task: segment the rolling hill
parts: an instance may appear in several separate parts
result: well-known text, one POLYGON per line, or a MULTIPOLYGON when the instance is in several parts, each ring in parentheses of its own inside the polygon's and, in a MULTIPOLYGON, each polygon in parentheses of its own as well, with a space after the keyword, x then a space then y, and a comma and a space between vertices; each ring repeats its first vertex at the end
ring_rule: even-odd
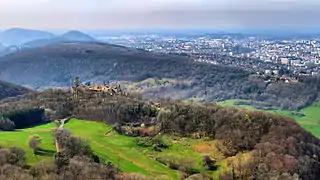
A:
POLYGON ((26 29, 18 28, 13 28, 4 31, 0 33, 0 43, 4 44, 5 46, 16 45, 21 45, 27 42, 32 41, 38 39, 45 39, 52 38, 54 35, 48 32, 37 30, 26 29))
POLYGON ((0 51, 2 51, 7 47, 5 46, 4 45, 0 43, 0 51))
POLYGON ((6 82, 0 80, 0 99, 3 99, 8 97, 12 97, 25 94, 33 91, 31 91, 31 90, 21 86, 6 82))
POLYGON ((21 46, 24 48, 34 48, 41 47, 54 44, 68 43, 81 42, 97 42, 97 40, 79 31, 70 31, 58 36, 56 36, 51 38, 43 39, 39 39, 32 41, 26 43, 21 46))
POLYGON ((0 57, 6 55, 7 54, 6 51, 6 46, 5 46, 0 43, 0 57))
MULTIPOLYGON (((52 112, 59 112, 62 118, 72 115, 78 118, 69 121, 63 126, 75 135, 87 140, 94 152, 102 159, 108 160, 124 173, 140 173, 157 178, 180 179, 185 174, 178 172, 187 172, 187 176, 201 172, 207 176, 222 180, 231 179, 235 176, 244 179, 292 179, 296 178, 307 179, 319 179, 319 155, 320 151, 319 140, 308 132, 304 130, 292 119, 277 115, 254 111, 247 111, 239 108, 218 106, 212 103, 189 103, 174 101, 160 101, 160 107, 156 108, 148 102, 133 96, 112 96, 105 94, 97 94, 93 92, 84 92, 81 96, 81 101, 70 99, 70 92, 63 90, 47 90, 40 93, 29 94, 22 97, 0 101, 0 113, 7 113, 30 108, 44 107, 52 112), (128 136, 120 129, 116 128, 115 124, 121 125, 125 127, 127 123, 138 122, 148 122, 156 118, 154 127, 143 127, 137 132, 138 136, 128 136), (215 169, 202 169, 204 156, 214 159, 215 169), (62 113, 66 110, 67 114, 62 113)), ((49 161, 55 153, 52 143, 51 134, 54 124, 48 124, 11 132, 0 132, 1 145, 7 147, 17 144, 27 151, 27 162, 31 165, 36 164, 36 158, 32 155, 32 151, 21 141, 27 141, 26 137, 37 133, 44 139, 40 147, 50 152, 49 156, 45 155, 38 156, 39 160, 49 161)), ((24 116, 19 113, 26 121, 31 120, 29 115, 24 116)))
POLYGON ((320 87, 320 78, 309 78, 303 79, 299 84, 288 84, 284 83, 272 84, 267 83, 257 77, 252 73, 235 67, 219 66, 199 63, 187 58, 172 55, 158 54, 141 50, 108 44, 87 42, 74 42, 66 43, 54 44, 39 48, 20 51, 1 58, 0 63, 1 78, 10 82, 30 86, 37 89, 44 87, 66 87, 70 86, 72 81, 75 76, 79 76, 81 81, 92 81, 96 83, 101 83, 105 81, 117 82, 130 91, 135 91, 142 94, 147 98, 169 97, 177 99, 190 99, 207 102, 227 100, 228 99, 250 99, 262 102, 262 106, 274 108, 291 109, 300 109, 312 103, 319 97, 320 87))
POLYGON ((69 31, 64 34, 63 34, 60 36, 59 37, 63 39, 70 40, 68 41, 89 42, 93 42, 98 41, 92 37, 91 37, 88 35, 79 31, 73 30, 71 31, 69 31))

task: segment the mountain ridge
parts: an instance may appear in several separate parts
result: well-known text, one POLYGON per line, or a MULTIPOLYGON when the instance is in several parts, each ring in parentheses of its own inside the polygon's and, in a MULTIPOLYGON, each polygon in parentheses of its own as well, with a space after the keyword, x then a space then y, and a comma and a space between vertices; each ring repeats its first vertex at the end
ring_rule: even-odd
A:
POLYGON ((25 87, 21 86, 11 83, 0 80, 0 100, 5 98, 18 96, 21 95, 28 93, 33 92, 33 91, 25 87))
POLYGON ((139 93, 143 93, 146 98, 168 97, 176 99, 196 99, 207 102, 217 101, 221 101, 229 99, 245 99, 259 101, 259 103, 268 108, 277 108, 294 110, 300 109, 317 100, 320 96, 320 79, 307 77, 297 84, 275 83, 268 83, 257 77, 253 72, 249 72, 239 68, 219 65, 212 65, 195 62, 191 59, 184 57, 161 54, 115 45, 101 43, 83 42, 54 44, 43 47, 23 50, 0 58, 0 71, 2 71, 0 78, 18 84, 29 86, 37 89, 43 87, 70 87, 74 77, 79 76, 81 81, 91 81, 102 84, 109 81, 124 85, 126 89, 135 86, 139 93), (148 79, 155 80, 155 82, 147 82, 148 79), (20 72, 14 74, 11 72, 20 72), (169 81, 162 81, 166 79, 169 81))
POLYGON ((51 33, 45 31, 29 29, 17 28, 10 28, 12 29, 8 29, 2 32, 0 32, 0 43, 4 44, 6 46, 17 45, 21 45, 27 42, 32 41, 38 39, 51 38, 55 36, 51 33))
POLYGON ((82 32, 74 30, 71 30, 61 35, 52 37, 53 38, 45 39, 39 39, 32 41, 26 43, 22 45, 24 49, 25 48, 34 48, 41 47, 53 44, 66 43, 71 42, 99 42, 96 39, 82 32))

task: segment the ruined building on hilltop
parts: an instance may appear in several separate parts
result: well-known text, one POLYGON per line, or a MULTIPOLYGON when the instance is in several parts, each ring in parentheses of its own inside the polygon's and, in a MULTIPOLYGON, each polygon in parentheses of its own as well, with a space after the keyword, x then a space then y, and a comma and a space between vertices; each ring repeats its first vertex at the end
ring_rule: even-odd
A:
POLYGON ((117 95, 115 94, 121 95, 125 93, 121 90, 121 89, 120 85, 116 86, 102 85, 91 85, 91 83, 90 82, 79 84, 79 78, 75 76, 74 81, 72 88, 72 91, 75 96, 78 96, 80 91, 81 92, 87 91, 100 92, 107 93, 112 96, 113 95, 117 95))

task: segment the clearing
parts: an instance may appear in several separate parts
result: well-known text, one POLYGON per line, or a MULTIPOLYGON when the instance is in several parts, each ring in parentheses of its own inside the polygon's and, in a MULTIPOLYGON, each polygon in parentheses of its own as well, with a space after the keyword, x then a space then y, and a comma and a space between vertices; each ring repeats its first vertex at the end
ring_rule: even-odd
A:
MULTIPOLYGON (((266 112, 282 115, 285 116, 292 118, 298 122, 303 128, 310 132, 317 137, 320 137, 320 102, 317 102, 299 111, 278 110, 262 110, 266 112), (296 114, 302 114, 305 116, 299 116, 296 114)), ((223 106, 234 106, 234 103, 240 100, 236 99, 232 99, 230 100, 224 101, 217 103, 223 106)), ((240 107, 251 110, 259 110, 252 107, 253 106, 244 105, 240 105, 237 107, 240 107)))
MULTIPOLYGON (((63 127, 71 131, 73 135, 80 137, 89 142, 91 147, 98 156, 104 161, 110 161, 120 170, 126 173, 139 173, 159 179, 179 179, 179 172, 170 168, 159 162, 159 158, 162 163, 189 163, 194 172, 201 172, 202 168, 202 158, 204 154, 214 158, 216 157, 215 151, 210 147, 210 151, 201 149, 204 148, 206 149, 205 144, 214 142, 212 141, 200 140, 185 138, 181 138, 167 135, 163 135, 161 138, 169 147, 156 152, 152 147, 142 147, 137 145, 136 142, 137 138, 119 134, 112 130, 111 126, 98 122, 88 121, 75 119, 71 119, 63 127), (111 130, 111 134, 105 135, 105 133, 111 130)), ((50 123, 42 125, 10 132, 0 132, 0 146, 7 147, 17 146, 23 148, 26 152, 27 164, 32 165, 41 161, 50 162, 53 158, 55 151, 51 130, 56 127, 56 123, 50 123), (29 137, 36 134, 43 138, 40 147, 45 150, 47 154, 35 156, 28 145, 28 141, 29 137)), ((217 163, 218 171, 208 171, 206 172, 214 177, 217 177, 220 170, 226 171, 225 162, 223 161, 217 163)))

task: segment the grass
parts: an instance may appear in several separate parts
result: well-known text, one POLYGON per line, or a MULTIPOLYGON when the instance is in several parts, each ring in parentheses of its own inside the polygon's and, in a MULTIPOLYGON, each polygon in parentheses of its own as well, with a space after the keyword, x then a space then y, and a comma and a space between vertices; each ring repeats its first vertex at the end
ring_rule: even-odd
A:
MULTIPOLYGON (((104 158, 111 162, 122 171, 127 172, 140 173, 161 179, 179 179, 179 175, 178 171, 173 170, 163 165, 154 158, 159 157, 173 157, 185 159, 191 159, 194 161, 193 166, 194 169, 200 172, 202 168, 202 156, 207 155, 212 156, 215 151, 211 149, 207 152, 202 152, 196 151, 196 147, 199 145, 210 143, 200 139, 181 138, 167 135, 161 137, 168 146, 168 148, 164 149, 160 152, 152 150, 152 148, 143 148, 136 145, 134 137, 130 137, 118 134, 115 131, 106 135, 104 134, 111 129, 111 127, 102 123, 96 122, 72 119, 65 125, 65 128, 70 130, 74 134, 83 138, 89 141, 92 148, 99 156, 104 158)), ((213 176, 217 176, 220 170, 224 171, 227 169, 222 163, 219 171, 213 172, 206 172, 213 176)))
MULTIPOLYGON (((216 157, 216 150, 212 147, 213 141, 209 141, 198 139, 183 138, 167 135, 161 136, 162 140, 168 145, 168 148, 164 149, 160 152, 155 150, 151 147, 146 148, 138 146, 135 141, 137 138, 121 135, 113 131, 107 134, 105 133, 112 129, 110 126, 103 123, 75 119, 71 119, 64 127, 72 132, 72 134, 88 141, 91 147, 98 156, 104 161, 111 161, 120 171, 127 173, 138 173, 159 179, 174 179, 172 180, 179 179, 179 173, 177 170, 173 170, 157 161, 156 158, 160 158, 164 159, 169 158, 173 158, 177 160, 191 160, 192 167, 196 172, 201 172, 202 168, 202 158, 204 154, 212 157, 216 157)), ((12 132, 0 132, 0 146, 8 147, 17 146, 22 148, 26 151, 27 165, 33 165, 40 161, 50 162, 53 158, 55 151, 51 133, 51 129, 55 127, 55 123, 52 123, 19 130, 12 132), (28 140, 30 136, 35 134, 39 135, 42 139, 41 148, 51 153, 46 155, 38 156, 34 156, 32 151, 28 145, 28 140)), ((218 171, 208 171, 207 174, 218 178, 219 173, 228 170, 223 160, 216 164, 219 166, 218 171)))
MULTIPOLYGON (((97 154, 104 160, 110 161, 123 172, 132 173, 140 173, 162 179, 179 179, 179 172, 170 169, 147 155, 143 148, 141 148, 136 145, 133 137, 129 137, 113 132, 105 136, 105 132, 111 129, 111 127, 102 123, 73 119, 65 125, 65 128, 71 131, 75 135, 89 141, 91 147, 94 151, 97 154)), ((51 133, 51 129, 55 127, 55 123, 51 123, 11 132, 0 132, 0 146, 8 148, 11 147, 22 147, 26 152, 27 165, 33 165, 40 161, 44 161, 48 162, 53 159, 53 157, 55 150, 51 133), (37 156, 33 155, 33 150, 28 145, 29 137, 36 134, 42 138, 41 148, 48 152, 53 152, 48 155, 37 156)))
MULTIPOLYGON (((317 137, 320 137, 320 102, 317 102, 299 111, 278 110, 268 110, 264 111, 267 112, 281 115, 286 116, 292 118, 298 122, 303 128, 310 132, 317 137), (306 115, 304 116, 298 116, 294 113, 300 113, 306 115)), ((223 106, 233 106, 236 101, 239 101, 236 99, 233 99, 217 103, 223 106)), ((252 110, 255 109, 251 106, 243 105, 238 106, 247 109, 252 110)))
POLYGON ((23 148, 26 152, 27 164, 32 165, 40 161, 50 161, 52 158, 55 151, 51 134, 51 130, 55 125, 50 123, 48 124, 42 125, 31 128, 19 130, 12 132, 0 132, 0 146, 7 147, 14 147, 12 146, 23 148), (28 141, 30 136, 35 135, 35 134, 39 135, 41 137, 42 141, 40 145, 40 148, 47 151, 47 152, 51 152, 41 156, 36 156, 33 154, 33 150, 28 146, 28 141))
POLYGON ((92 148, 100 157, 104 157, 111 162, 121 170, 125 172, 132 172, 141 173, 158 177, 161 177, 161 179, 178 179, 178 172, 170 169, 144 154, 141 148, 137 147, 135 143, 134 138, 129 137, 115 133, 113 133, 106 135, 104 134, 112 127, 97 122, 85 121, 73 119, 65 125, 65 128, 70 130, 74 134, 83 138, 89 141, 92 148))

